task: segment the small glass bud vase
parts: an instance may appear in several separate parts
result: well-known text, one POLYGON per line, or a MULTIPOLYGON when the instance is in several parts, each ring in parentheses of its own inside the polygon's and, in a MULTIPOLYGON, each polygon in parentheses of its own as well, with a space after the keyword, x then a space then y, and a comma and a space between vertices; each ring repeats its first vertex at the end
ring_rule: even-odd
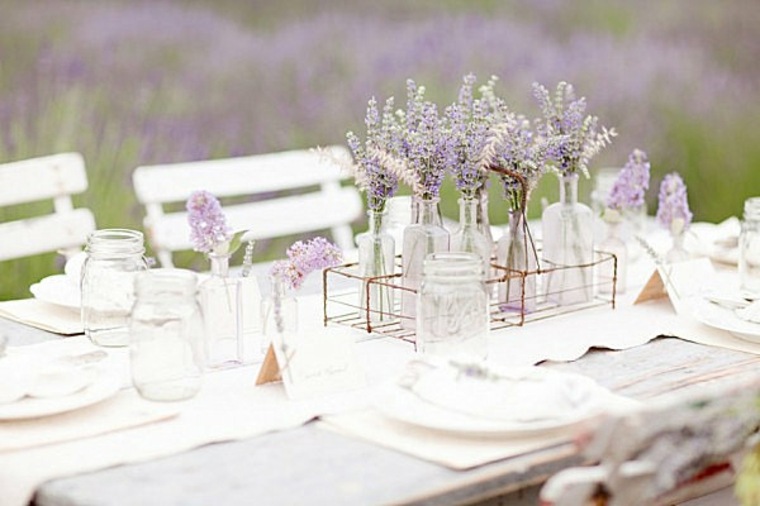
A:
POLYGON ((391 320, 393 311, 393 295, 387 279, 380 283, 371 283, 370 279, 392 275, 394 271, 395 243, 394 238, 383 230, 382 225, 387 213, 379 210, 368 210, 368 231, 357 237, 359 265, 359 275, 363 278, 361 291, 359 295, 360 318, 366 318, 371 322, 391 320))
POLYGON ((560 201, 547 207, 542 215, 542 226, 543 248, 542 252, 543 268, 548 271, 544 276, 544 292, 547 301, 562 306, 589 302, 593 296, 593 214, 589 207, 577 201, 578 174, 572 173, 560 177, 560 201))
POLYGON ((288 295, 285 282, 280 279, 272 279, 271 294, 262 300, 261 306, 262 328, 261 353, 266 354, 270 344, 292 340, 298 333, 298 306, 296 298, 288 295))
POLYGON ((127 346, 129 341, 129 315, 134 302, 134 280, 137 273, 148 269, 144 256, 144 241, 142 232, 125 229, 102 229, 90 234, 86 247, 87 256, 82 267, 81 282, 81 316, 85 334, 96 345, 108 347, 118 347, 127 346))
POLYGON ((130 361, 133 383, 142 397, 157 401, 175 401, 187 399, 196 395, 201 388, 204 345, 202 318, 196 298, 197 278, 193 272, 180 269, 154 269, 138 274, 135 281, 136 301, 132 309, 130 321, 130 361))
POLYGON ((646 231, 647 209, 646 203, 641 205, 623 210, 624 221, 628 228, 628 235, 629 239, 627 243, 628 259, 630 262, 634 262, 641 258, 643 253, 643 248, 637 237, 644 237, 646 231))
POLYGON ((395 246, 394 255, 401 255, 403 246, 403 236, 405 228, 412 223, 412 198, 408 195, 391 197, 386 204, 386 208, 387 216, 383 218, 382 232, 389 234, 393 237, 395 246))
POLYGON ((237 366, 242 364, 244 355, 242 328, 243 324, 242 309, 242 296, 238 280, 229 276, 229 265, 230 255, 221 255, 209 253, 208 257, 210 261, 211 269, 210 276, 199 285, 199 297, 204 319, 207 367, 211 369, 217 369, 237 366))
POLYGON ((738 266, 741 292, 745 297, 756 298, 760 297, 760 196, 745 200, 743 219, 739 242, 739 262, 738 266))
POLYGON ((613 287, 617 294, 625 293, 627 276, 628 250, 626 243, 621 237, 623 218, 619 211, 607 209, 604 214, 603 220, 606 226, 606 236, 598 247, 600 252, 612 254, 615 258, 615 263, 609 262, 599 262, 598 283, 599 292, 605 294, 613 294, 613 287))
POLYGON ((422 280, 423 263, 428 254, 449 250, 450 233, 443 227, 438 198, 413 199, 413 216, 416 222, 405 228, 402 255, 402 284, 405 289, 401 291, 401 311, 402 315, 401 324, 402 328, 413 330, 416 326, 416 308, 417 296, 416 292, 419 288, 422 280))
POLYGON ((477 255, 482 259, 483 263, 484 272, 489 274, 490 268, 491 251, 493 244, 480 230, 477 223, 478 210, 480 205, 479 201, 475 198, 462 197, 458 200, 460 213, 459 227, 451 236, 451 244, 450 251, 455 252, 473 253, 477 255))
POLYGON ((682 218, 676 218, 671 222, 670 229, 670 233, 672 241, 672 245, 670 249, 666 254, 665 260, 669 263, 675 263, 689 260, 690 256, 684 245, 686 229, 685 223, 682 218))
POLYGON ((444 252, 429 255, 424 263, 424 275, 418 296, 419 310, 417 316, 417 351, 422 354, 466 361, 476 361, 485 360, 487 353, 487 341, 489 330, 489 295, 485 285, 482 259, 475 253, 444 252))
POLYGON ((536 310, 537 296, 536 287, 537 253, 527 233, 527 227, 522 210, 509 210, 509 226, 497 243, 497 264, 506 268, 506 271, 498 271, 501 277, 507 276, 506 281, 498 283, 498 301, 500 310, 506 312, 515 312, 530 313, 536 310))

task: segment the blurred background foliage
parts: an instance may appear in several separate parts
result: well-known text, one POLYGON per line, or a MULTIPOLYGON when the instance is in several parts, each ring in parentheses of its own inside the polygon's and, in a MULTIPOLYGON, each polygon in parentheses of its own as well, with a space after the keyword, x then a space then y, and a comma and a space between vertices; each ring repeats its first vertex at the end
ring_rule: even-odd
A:
MULTIPOLYGON (((252 154, 344 142, 346 130, 363 131, 364 110, 369 97, 404 99, 405 79, 414 78, 441 107, 454 100, 463 74, 474 72, 483 84, 491 74, 500 77, 498 92, 518 111, 532 117, 538 113, 529 91, 534 80, 552 87, 560 80, 570 81, 589 102, 589 111, 620 133, 613 145, 594 160, 594 167, 621 166, 634 147, 649 152, 653 178, 648 197, 650 212, 654 212, 659 181, 666 172, 679 171, 688 185, 690 202, 697 220, 718 221, 739 213, 745 197, 760 194, 760 143, 756 140, 760 103, 760 39, 756 33, 760 18, 757 0, 678 0, 667 2, 648 0, 471 0, 383 0, 290 0, 286 2, 221 0, 0 0, 0 163, 65 151, 80 151, 85 157, 91 187, 76 202, 95 211, 99 227, 141 228, 142 214, 131 187, 131 172, 140 165, 252 154)), ((53 255, 0 264, 0 299, 27 296, 29 284, 61 268, 53 255)), ((556 180, 547 176, 534 196, 530 215, 538 217, 540 198, 556 199, 556 180)), ((506 218, 497 183, 491 186, 491 222, 504 223, 506 218)), ((456 218, 456 190, 447 182, 442 199, 444 214, 456 218)), ((258 260, 282 256, 283 247, 260 248, 258 260)), ((12 219, 19 209, 0 210, 0 221, 12 219)), ((587 195, 591 185, 585 181, 580 190, 587 195)))

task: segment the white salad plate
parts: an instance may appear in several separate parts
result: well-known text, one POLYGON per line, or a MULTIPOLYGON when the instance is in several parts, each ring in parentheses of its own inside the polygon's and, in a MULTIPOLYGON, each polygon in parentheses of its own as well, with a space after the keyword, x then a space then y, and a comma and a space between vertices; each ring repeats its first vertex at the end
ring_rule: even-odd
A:
POLYGON ((699 321, 704 324, 714 328, 726 331, 741 339, 756 343, 760 343, 760 324, 754 323, 743 319, 736 315, 735 309, 712 303, 706 300, 697 300, 693 306, 693 316, 699 321))
MULTIPOLYGON (((411 380, 407 377, 381 388, 375 400, 375 408, 386 417, 415 426, 453 434, 477 437, 508 437, 566 429, 592 419, 601 413, 610 393, 589 378, 579 375, 564 373, 536 367, 525 367, 496 370, 475 366, 480 372, 486 372, 485 376, 478 373, 470 375, 451 367, 443 366, 424 370, 411 380)), ((413 367, 424 368, 429 364, 412 363, 413 367)))
MULTIPOLYGON (((38 385, 34 394, 25 396, 13 402, 0 403, 0 421, 10 421, 44 417, 68 412, 90 406, 105 400, 115 395, 121 389, 121 380, 116 370, 111 367, 100 367, 92 366, 87 369, 91 376, 82 383, 82 388, 65 395, 59 395, 53 385, 38 385)), ((76 379, 72 376, 68 378, 58 378, 62 380, 80 381, 78 375, 76 379)))

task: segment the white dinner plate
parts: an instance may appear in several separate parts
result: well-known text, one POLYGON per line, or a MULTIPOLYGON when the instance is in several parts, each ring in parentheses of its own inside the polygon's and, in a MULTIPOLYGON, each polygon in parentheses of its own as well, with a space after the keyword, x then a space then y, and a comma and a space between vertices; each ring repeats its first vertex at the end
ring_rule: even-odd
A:
POLYGON ((735 310, 714 304, 702 299, 700 299, 693 304, 693 314, 696 319, 702 323, 711 327, 727 331, 737 337, 751 342, 760 343, 760 324, 753 323, 740 318, 735 314, 735 310))
POLYGON ((0 404, 0 421, 6 421, 45 417, 75 410, 96 404, 115 395, 121 389, 121 379, 116 369, 112 367, 97 367, 97 376, 94 381, 83 389, 69 395, 57 397, 25 397, 15 402, 0 404))
POLYGON ((375 406, 384 416, 407 424, 443 432, 475 437, 508 437, 564 430, 588 421, 601 414, 610 393, 587 377, 536 367, 509 368, 495 373, 510 385, 494 386, 493 378, 461 382, 463 378, 434 372, 429 385, 423 389, 408 388, 403 381, 387 385, 380 390, 375 400, 375 406))
POLYGON ((71 276, 61 274, 49 276, 30 286, 30 290, 36 299, 57 305, 73 309, 79 310, 81 303, 80 289, 76 279, 71 276))

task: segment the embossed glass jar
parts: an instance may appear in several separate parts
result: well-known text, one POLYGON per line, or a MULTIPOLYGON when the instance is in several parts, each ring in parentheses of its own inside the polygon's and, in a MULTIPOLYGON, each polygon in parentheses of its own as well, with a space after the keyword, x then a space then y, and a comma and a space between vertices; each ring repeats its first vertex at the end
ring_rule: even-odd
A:
POLYGON ((86 248, 87 256, 82 269, 81 294, 81 315, 85 333, 96 345, 114 347, 128 345, 128 326, 130 312, 134 302, 134 279, 136 274, 149 268, 143 255, 145 251, 143 235, 140 231, 124 229, 101 229, 89 235, 86 248))
POLYGON ((418 295, 417 328, 417 351, 426 355, 431 355, 466 361, 476 361, 485 359, 487 354, 487 339, 489 331, 489 295, 484 280, 483 261, 477 254, 471 253, 442 252, 429 255, 425 260, 423 268, 423 278, 418 295))
POLYGON ((155 269, 138 274, 135 281, 136 300, 130 319, 130 361, 133 382, 141 396, 151 400, 164 401, 184 400, 195 396, 201 387, 204 344, 202 317, 196 298, 197 276, 190 271, 179 269, 155 269))

